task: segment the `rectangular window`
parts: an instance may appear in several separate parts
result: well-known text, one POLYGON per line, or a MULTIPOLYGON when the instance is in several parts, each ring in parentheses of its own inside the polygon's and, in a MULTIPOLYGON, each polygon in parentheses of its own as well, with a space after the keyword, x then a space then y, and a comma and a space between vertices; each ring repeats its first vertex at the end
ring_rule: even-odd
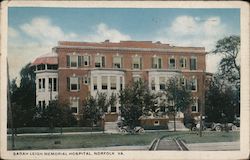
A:
POLYGON ((87 85, 90 83, 90 79, 86 74, 83 78, 83 82, 86 86, 87 85))
POLYGON ((105 67, 105 58, 106 57, 97 55, 95 58, 95 67, 100 68, 105 67))
POLYGON ((108 82, 108 77, 106 76, 102 76, 102 88, 103 90, 107 90, 108 86, 107 88, 108 82))
POLYGON ((42 101, 42 110, 45 110, 46 106, 46 105, 45 101, 42 101))
POLYGON ((156 79, 152 78, 151 83, 151 90, 155 90, 155 80, 156 79))
POLYGON ((58 65, 47 65, 47 69, 50 70, 57 70, 58 69, 58 65))
POLYGON ((77 114, 78 112, 79 103, 79 99, 74 97, 75 98, 71 98, 71 110, 73 114, 77 114))
POLYGON ((180 85, 184 87, 186 87, 186 81, 185 77, 181 77, 183 78, 180 78, 180 85))
POLYGON ((84 66, 89 66, 90 62, 90 56, 86 55, 85 55, 84 54, 83 59, 84 66))
POLYGON ((112 90, 116 90, 116 77, 115 76, 111 76, 110 79, 110 85, 111 83, 110 89, 112 90))
POLYGON ((51 91, 52 87, 52 78, 49 78, 49 82, 48 87, 49 87, 49 91, 51 91))
POLYGON ((191 90, 191 91, 195 91, 193 92, 197 91, 197 79, 196 78, 192 78, 190 82, 191 90))
POLYGON ((116 112, 116 107, 111 107, 111 112, 116 112))
POLYGON ((197 58, 195 57, 191 57, 190 60, 190 70, 196 70, 197 68, 197 58))
POLYGON ((176 65, 175 64, 175 58, 170 58, 169 61, 169 69, 175 69, 176 65))
POLYGON ((70 58, 70 67, 78 67, 78 56, 76 55, 71 55, 70 58))
POLYGON ((42 87, 41 79, 38 79, 39 83, 38 84, 40 90, 42 87))
POLYGON ((120 77, 120 90, 123 90, 123 79, 124 78, 120 77))
POLYGON ((42 102, 40 101, 39 100, 38 105, 39 110, 43 109, 42 108, 42 102))
POLYGON ((166 88, 166 86, 165 77, 161 77, 159 78, 160 90, 165 90, 166 88))
POLYGON ((93 90, 97 90, 97 77, 93 77, 93 90))
POLYGON ((42 81, 42 89, 45 89, 45 78, 43 78, 42 81))
POLYGON ((37 65, 37 70, 45 70, 45 65, 43 64, 39 65, 37 65))
POLYGON ((118 56, 114 56, 116 57, 113 57, 113 68, 122 68, 122 57, 118 56))
POLYGON ((191 108, 192 112, 198 112, 198 101, 195 97, 193 100, 194 100, 193 105, 192 103, 191 108))
POLYGON ((70 91, 79 91, 80 89, 79 77, 70 77, 70 91))
POLYGON ((155 120, 154 122, 154 126, 159 126, 160 124, 159 120, 155 120))
POLYGON ((53 91, 57 91, 57 78, 53 78, 53 91))
POLYGON ((187 68, 186 67, 186 61, 187 61, 186 57, 181 57, 180 60, 180 67, 183 69, 187 68))
POLYGON ((152 68, 155 69, 161 69, 162 67, 162 61, 161 57, 153 57, 152 60, 152 68))
POLYGON ((142 62, 141 57, 133 57, 132 61, 133 69, 141 69, 142 67, 142 62))

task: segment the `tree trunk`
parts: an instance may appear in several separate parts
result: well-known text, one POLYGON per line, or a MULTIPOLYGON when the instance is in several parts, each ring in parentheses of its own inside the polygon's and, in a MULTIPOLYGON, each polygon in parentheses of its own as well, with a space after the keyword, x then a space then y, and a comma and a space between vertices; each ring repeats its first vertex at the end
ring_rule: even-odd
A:
POLYGON ((176 131, 176 116, 175 118, 176 114, 175 112, 176 112, 175 110, 174 113, 174 131, 176 131))

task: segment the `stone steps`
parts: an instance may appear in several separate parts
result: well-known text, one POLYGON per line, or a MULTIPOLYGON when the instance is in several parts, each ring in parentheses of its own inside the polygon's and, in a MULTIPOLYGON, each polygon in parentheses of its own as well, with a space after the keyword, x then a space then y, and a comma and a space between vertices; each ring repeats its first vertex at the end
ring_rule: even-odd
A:
POLYGON ((104 127, 104 132, 107 133, 119 133, 119 129, 117 125, 117 122, 105 122, 104 127))

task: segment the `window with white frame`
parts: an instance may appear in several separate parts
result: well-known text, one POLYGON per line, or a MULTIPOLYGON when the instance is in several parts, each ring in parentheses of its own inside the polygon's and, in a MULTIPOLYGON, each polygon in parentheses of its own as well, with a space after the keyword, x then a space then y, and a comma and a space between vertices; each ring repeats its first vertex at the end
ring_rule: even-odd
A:
POLYGON ((197 90, 197 79, 194 77, 193 76, 190 82, 191 91, 196 92, 197 90))
POLYGON ((160 90, 165 90, 166 88, 166 84, 165 77, 159 77, 159 80, 160 90))
POLYGON ((87 85, 90 83, 90 77, 87 75, 86 74, 83 78, 83 82, 86 86, 87 85))
POLYGON ((142 62, 141 57, 136 56, 132 58, 132 65, 133 69, 141 69, 142 67, 142 62))
POLYGON ((181 57, 180 60, 180 68, 185 69, 187 66, 187 58, 185 57, 181 57))
POLYGON ((176 68, 175 59, 174 57, 170 57, 169 60, 169 69, 175 69, 176 68))
POLYGON ((155 120, 154 122, 154 126, 159 126, 160 124, 159 120, 155 120))
POLYGON ((102 83, 102 90, 107 90, 108 88, 108 77, 107 76, 103 76, 101 77, 102 83))
POLYGON ((186 87, 186 78, 184 76, 180 78, 180 85, 184 87, 186 87))
POLYGON ((155 69, 161 69, 162 67, 162 58, 160 57, 155 56, 153 57, 152 58, 152 68, 155 69))
POLYGON ((38 79, 38 87, 39 91, 45 91, 45 78, 42 78, 38 79))
POLYGON ((69 66, 72 67, 78 67, 78 56, 76 55, 70 55, 69 58, 69 66))
POLYGON ((95 67, 100 68, 105 67, 105 57, 106 56, 96 55, 95 60, 95 67))
POLYGON ((97 90, 97 77, 93 77, 93 90, 97 90))
POLYGON ((151 81, 151 90, 155 90, 155 78, 152 78, 151 81))
POLYGON ((78 77, 70 77, 66 80, 68 81, 68 89, 71 91, 79 91, 80 89, 80 78, 78 77))
POLYGON ((113 59, 113 68, 122 68, 122 57, 120 56, 114 56, 113 59))
POLYGON ((196 70, 197 68, 197 57, 191 57, 190 60, 190 70, 196 70))
POLYGON ((112 90, 116 90, 116 76, 111 76, 110 79, 110 89, 112 90))
POLYGON ((193 98, 193 102, 191 106, 191 111, 194 112, 198 112, 198 99, 199 98, 195 97, 193 98))
POLYGON ((89 66, 90 64, 90 56, 86 55, 84 55, 83 58, 83 62, 84 66, 89 66))
POLYGON ((53 78, 53 91, 57 91, 58 90, 57 87, 58 89, 57 84, 57 78, 53 78))
POLYGON ((120 77, 120 90, 123 90, 123 77, 120 77))
POLYGON ((73 114, 78 114, 79 102, 79 98, 77 97, 70 97, 70 107, 73 114))

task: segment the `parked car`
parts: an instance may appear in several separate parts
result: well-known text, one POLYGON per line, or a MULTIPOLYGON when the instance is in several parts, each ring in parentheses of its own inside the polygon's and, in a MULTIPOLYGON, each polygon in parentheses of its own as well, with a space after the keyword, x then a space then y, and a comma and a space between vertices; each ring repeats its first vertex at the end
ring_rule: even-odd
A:
POLYGON ((222 123, 213 123, 211 127, 211 130, 218 131, 226 130, 226 129, 230 130, 235 131, 238 129, 237 126, 232 123, 220 124, 222 123))
POLYGON ((118 122, 117 125, 121 133, 132 133, 130 134, 139 133, 145 133, 145 131, 143 127, 139 126, 137 126, 132 129, 130 127, 126 126, 124 126, 122 122, 118 122))
POLYGON ((144 128, 143 128, 139 126, 137 126, 132 129, 131 128, 127 126, 124 126, 119 128, 121 133, 132 133, 130 134, 139 133, 145 133, 145 132, 144 128))

